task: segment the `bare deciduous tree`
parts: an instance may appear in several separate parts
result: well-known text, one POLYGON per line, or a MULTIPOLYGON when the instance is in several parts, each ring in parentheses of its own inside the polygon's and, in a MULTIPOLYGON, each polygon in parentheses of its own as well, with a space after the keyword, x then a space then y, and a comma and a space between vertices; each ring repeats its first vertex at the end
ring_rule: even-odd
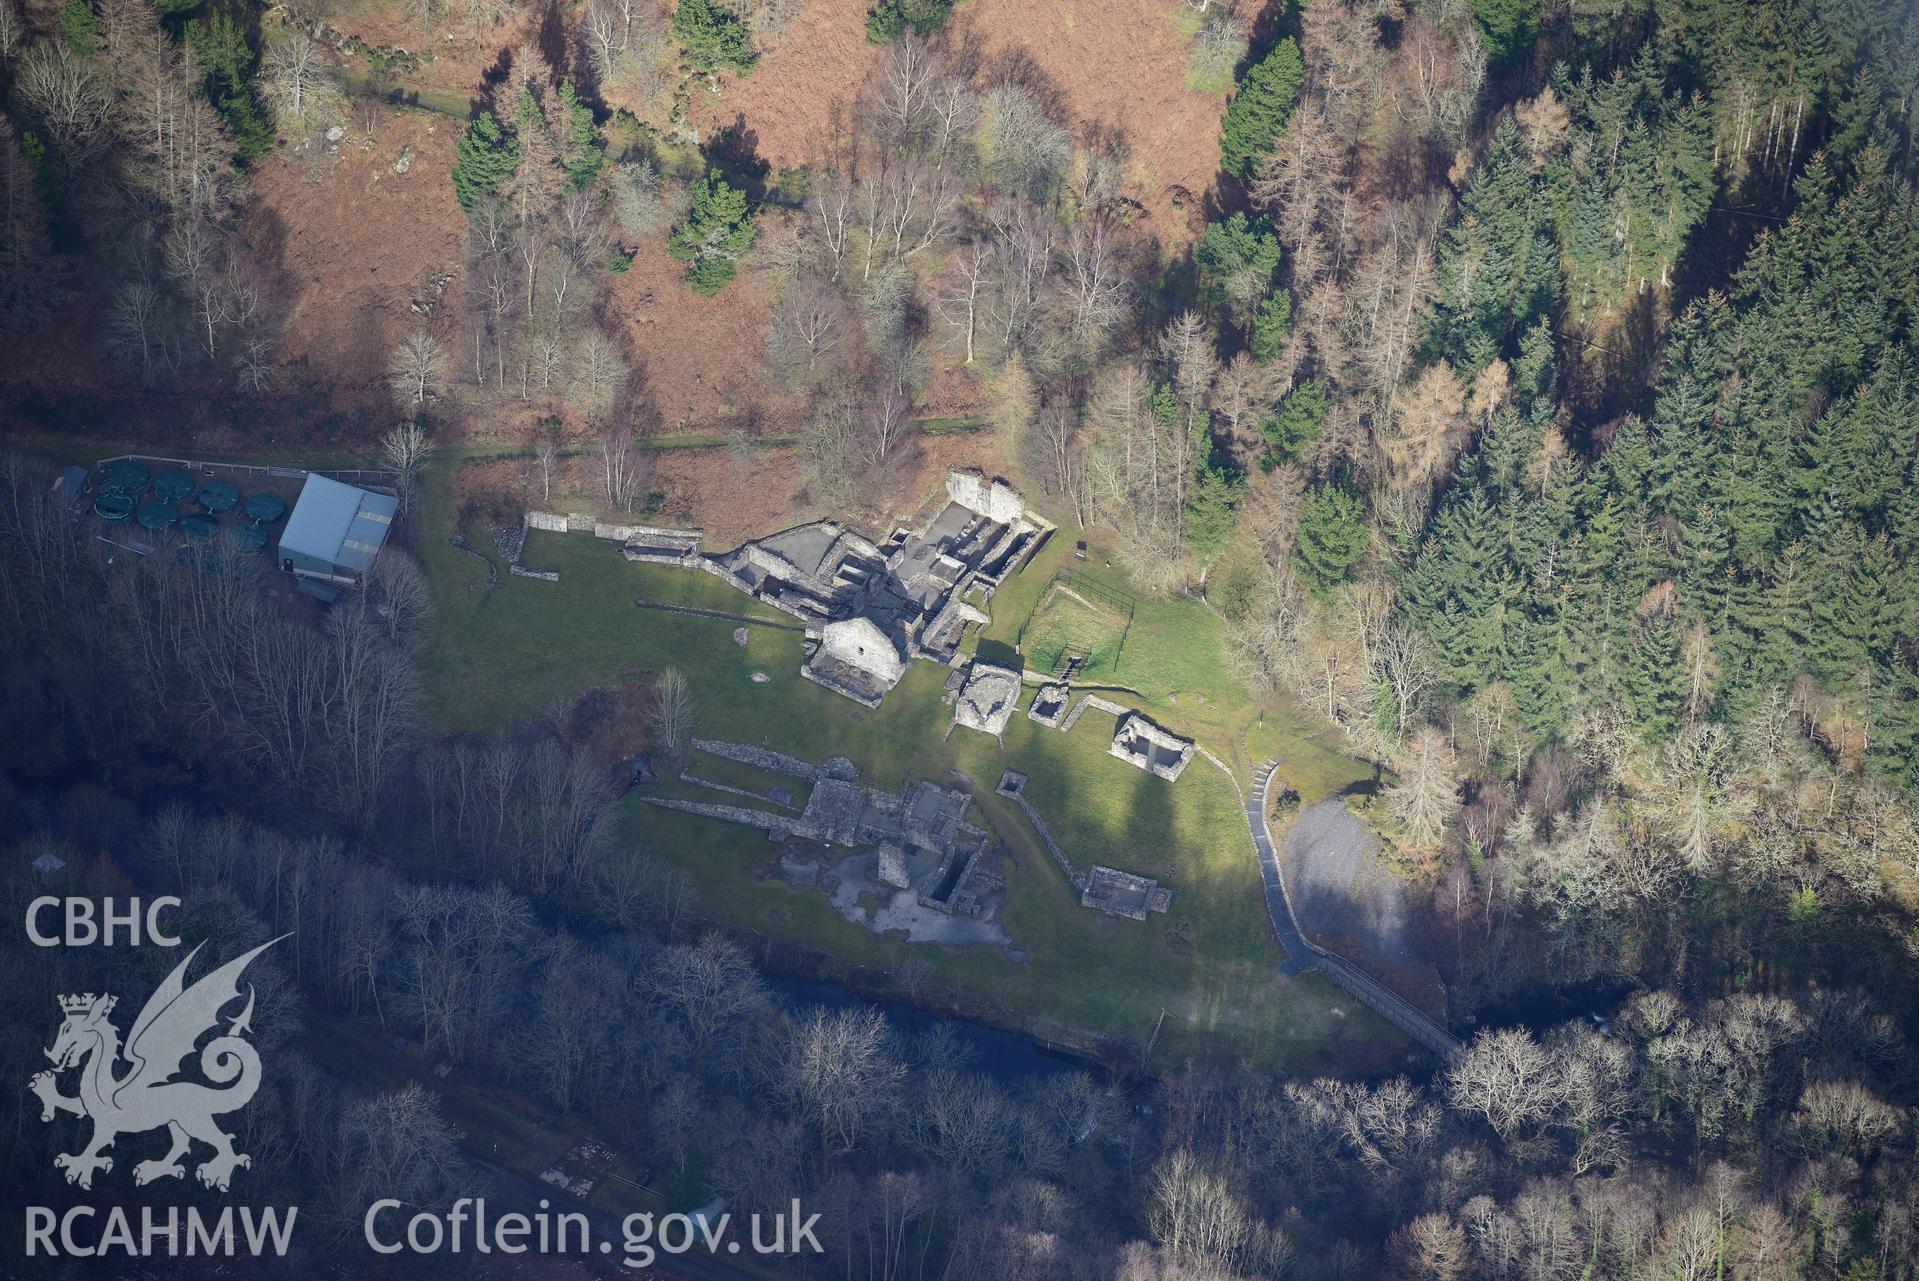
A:
POLYGON ((1207 92, 1219 92, 1231 87, 1234 69, 1245 56, 1248 46, 1249 22, 1233 7, 1221 7, 1207 14, 1195 35, 1189 51, 1186 78, 1187 87, 1207 92))
POLYGON ((1386 805, 1397 821, 1402 841, 1408 849, 1424 853, 1435 848, 1458 810, 1458 778, 1452 750, 1442 731, 1431 725, 1420 725, 1412 731, 1394 763, 1399 778, 1384 793, 1386 805))
POLYGON ((1406 1277, 1413 1281, 1457 1281, 1469 1263, 1470 1256, 1464 1231, 1450 1216, 1442 1213, 1429 1213, 1416 1218, 1395 1232, 1391 1244, 1392 1251, 1406 1277))
POLYGON ((809 273, 790 282, 782 292, 767 328, 768 358, 794 386, 806 388, 835 368, 837 354, 849 338, 850 323, 845 302, 836 287, 809 273))
POLYGON ((575 347, 571 363, 571 387, 575 401, 590 423, 601 420, 613 410, 624 393, 630 374, 628 364, 616 344, 598 328, 589 330, 575 347))
POLYGON ((1545 1121, 1559 1103, 1562 1084, 1551 1055, 1524 1029, 1511 1028, 1480 1033, 1449 1065, 1445 1078, 1448 1101, 1456 1108, 1481 1116, 1502 1139, 1511 1140, 1545 1121))
POLYGON ((15 55, 27 38, 27 29, 17 0, 0 0, 0 61, 11 65, 15 55))
POLYGON ((650 456, 639 446, 631 425, 622 423, 603 434, 600 439, 600 456, 603 486, 609 505, 630 512, 638 500, 644 497, 651 478, 650 456))
POLYGON ((417 419, 409 419, 386 432, 381 439, 381 456, 387 467, 394 472, 403 514, 407 511, 417 490, 420 473, 436 449, 417 419))
POLYGON ((962 338, 965 364, 970 365, 976 361, 976 347, 981 303, 990 278, 993 255, 991 245, 983 239, 975 239, 956 254, 936 304, 942 317, 962 338))
POLYGON ((1150 1177, 1149 1228, 1176 1264, 1192 1269, 1193 1276, 1223 1276, 1265 1274, 1283 1262, 1288 1252, 1284 1237, 1261 1222, 1223 1174, 1209 1167, 1187 1147, 1175 1148, 1154 1166, 1150 1177))
POLYGON ((281 135, 293 142, 308 139, 342 115, 342 100, 338 82, 320 44, 307 31, 297 29, 270 45, 264 62, 262 79, 268 102, 281 135))
POLYGON ((417 331, 404 339, 394 350, 389 359, 388 372, 396 393, 403 404, 416 407, 424 405, 429 398, 438 394, 443 377, 443 349, 438 339, 426 331, 417 331))
POLYGON ((614 215, 623 231, 634 236, 649 235, 684 218, 687 195, 684 187, 665 178, 651 161, 641 157, 624 161, 613 167, 609 180, 614 215))
POLYGON ((102 145, 114 101, 108 85, 91 63, 74 52, 63 40, 45 40, 32 45, 18 65, 18 92, 44 123, 56 146, 56 154, 70 169, 84 164, 102 145))
POLYGON ((1398 624, 1390 627, 1374 650, 1374 667, 1394 700, 1395 716, 1393 732, 1396 738, 1407 733, 1424 695, 1437 679, 1438 674, 1430 646, 1421 632, 1406 624, 1398 624))
POLYGON ((886 1019, 873 1007, 829 1012, 817 1007, 797 1021, 790 1034, 781 1067, 782 1081, 795 1109, 817 1136, 823 1161, 853 1152, 869 1134, 891 1120, 907 1070, 893 1052, 886 1019))
POLYGON ((707 933, 695 944, 677 944, 663 949, 644 980, 663 1005, 683 1023, 696 1062, 744 1033, 748 1021, 765 1009, 769 998, 745 951, 719 933, 707 933))
POLYGON ((1043 201, 1066 174, 1072 155, 1071 139, 1065 128, 1050 116, 1038 98, 1025 86, 1006 82, 987 91, 982 98, 978 136, 980 152, 987 172, 1002 192, 1028 200, 1043 201))
POLYGON ((534 428, 532 446, 534 459, 540 473, 543 503, 550 501, 553 473, 561 454, 559 431, 556 423, 541 423, 534 428))
POLYGON ((1071 335, 1078 350, 1090 357, 1098 355, 1108 335, 1125 323, 1132 311, 1133 283, 1124 272, 1116 246, 1112 219, 1103 212, 1089 212, 1071 221, 1061 253, 1068 287, 1067 306, 1071 335))
POLYGON ((662 672, 654 684, 654 700, 649 711, 648 724, 656 745, 666 759, 672 761, 681 760, 691 744, 697 725, 696 706, 688 678, 677 668, 669 667, 662 672))

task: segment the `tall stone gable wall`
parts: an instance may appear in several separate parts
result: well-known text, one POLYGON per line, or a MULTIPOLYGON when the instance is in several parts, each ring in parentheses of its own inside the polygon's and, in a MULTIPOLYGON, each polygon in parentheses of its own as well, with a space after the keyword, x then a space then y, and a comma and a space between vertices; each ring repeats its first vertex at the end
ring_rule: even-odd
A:
POLYGON ((949 473, 947 488, 951 500, 996 522, 1011 525, 1024 515, 1025 505, 1019 494, 1002 480, 989 481, 978 471, 956 470, 949 473))

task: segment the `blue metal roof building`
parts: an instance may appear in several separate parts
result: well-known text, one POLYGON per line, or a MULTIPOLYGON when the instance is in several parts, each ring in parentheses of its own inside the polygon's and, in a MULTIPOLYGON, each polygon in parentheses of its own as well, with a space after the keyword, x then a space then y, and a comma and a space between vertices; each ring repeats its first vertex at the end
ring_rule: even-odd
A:
POLYGON ((326 578, 338 582, 357 583, 372 566, 389 533, 397 508, 397 499, 309 473, 279 541, 278 557, 282 568, 301 576, 326 578))

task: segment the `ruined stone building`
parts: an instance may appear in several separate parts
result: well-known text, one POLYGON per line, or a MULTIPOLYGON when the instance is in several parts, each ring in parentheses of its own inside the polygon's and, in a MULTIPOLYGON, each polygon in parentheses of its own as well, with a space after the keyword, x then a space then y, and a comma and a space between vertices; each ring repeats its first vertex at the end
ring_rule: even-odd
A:
POLYGON ((1194 743, 1161 727, 1138 711, 1123 714, 1109 748, 1109 754, 1168 781, 1176 780, 1191 760, 1195 750, 1194 743))
POLYGON ((907 659, 917 657, 945 664, 955 663, 968 629, 990 622, 986 607, 993 592, 1035 552, 1052 528, 1005 482, 958 470, 948 476, 946 503, 921 530, 896 529, 882 546, 832 521, 811 522, 759 539, 719 556, 700 553, 696 534, 666 540, 650 529, 623 548, 628 559, 692 566, 717 575, 742 591, 802 621, 813 643, 802 672, 810 679, 870 707, 901 678, 907 659))
MULTIPOLYGON (((921 905, 955 915, 976 916, 989 911, 1004 880, 980 866, 990 844, 989 832, 967 820, 971 796, 923 779, 894 792, 861 784, 856 766, 841 756, 817 765, 749 744, 701 739, 694 741, 694 749, 797 779, 811 786, 801 812, 723 801, 698 801, 674 797, 646 796, 648 805, 755 827, 781 843, 795 838, 835 848, 876 847, 880 881, 894 888, 912 889, 921 905)), ((741 792, 683 773, 682 781, 724 794, 741 792)))
POLYGON ((1019 670, 976 659, 971 666, 955 701, 955 723, 997 737, 1002 734, 1021 698, 1021 674, 1019 670))

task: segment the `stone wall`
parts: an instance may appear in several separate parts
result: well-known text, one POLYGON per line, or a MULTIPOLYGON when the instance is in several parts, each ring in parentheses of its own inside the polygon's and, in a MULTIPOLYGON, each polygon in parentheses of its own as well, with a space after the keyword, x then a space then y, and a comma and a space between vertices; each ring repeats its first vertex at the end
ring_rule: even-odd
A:
POLYGON ((1025 514, 1025 503, 1018 493, 1003 481, 989 480, 977 471, 955 470, 949 474, 947 489, 951 500, 1000 524, 1013 524, 1025 514))
POLYGON ((659 807, 728 821, 765 830, 771 839, 782 840, 796 833, 810 836, 803 824, 758 810, 736 806, 657 797, 644 797, 646 803, 659 807))
POLYGON ((1194 754, 1194 743, 1159 726, 1142 713, 1133 710, 1121 719, 1109 748, 1109 754, 1168 781, 1176 781, 1194 754))
POLYGON ((1058 727, 1063 731, 1070 731, 1074 726, 1081 715, 1088 707, 1120 717, 1130 714, 1130 709, 1096 694, 1087 694, 1067 715, 1058 727))
POLYGON ((1021 809, 1049 854, 1076 889, 1084 890, 1086 882, 1084 876, 1077 869, 1053 836, 1041 817, 1025 796, 1023 787, 1016 786, 1014 790, 1007 790, 1006 780, 1002 778, 1002 785, 995 791, 1011 800, 1021 809))
POLYGON ((528 509, 522 514, 525 527, 555 532, 587 532, 607 541, 652 543, 668 547, 699 550, 703 531, 654 526, 644 524, 615 524, 600 521, 588 514, 561 514, 528 509))
POLYGON ((695 738, 691 744, 695 749, 771 772, 801 779, 810 783, 815 782, 822 776, 821 768, 807 761, 769 749, 736 742, 695 738))
POLYGON ((1169 910, 1171 893, 1152 879, 1101 865, 1095 865, 1089 870, 1082 896, 1082 906, 1135 920, 1145 920, 1149 912, 1165 912, 1169 910))
POLYGON ((1048 727, 1058 727, 1064 718, 1070 698, 1070 690, 1067 686, 1048 680, 1036 693, 1027 713, 1029 719, 1048 727))
POLYGON ((693 550, 698 550, 702 536, 700 530, 684 530, 640 524, 615 524, 595 522, 592 528, 595 537, 624 543, 630 542, 693 550))
POLYGON ((789 809, 794 808, 790 802, 782 801, 772 795, 704 778, 689 771, 682 771, 680 777, 682 781, 701 787, 750 799, 762 801, 789 809))

